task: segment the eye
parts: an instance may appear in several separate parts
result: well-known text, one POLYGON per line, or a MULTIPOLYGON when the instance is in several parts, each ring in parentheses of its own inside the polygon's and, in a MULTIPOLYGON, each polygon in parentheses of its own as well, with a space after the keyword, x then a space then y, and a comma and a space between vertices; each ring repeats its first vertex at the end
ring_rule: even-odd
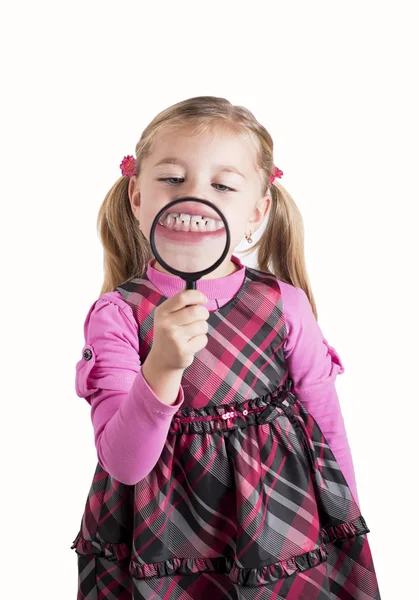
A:
POLYGON ((175 177, 171 177, 169 178, 161 178, 157 180, 160 181, 167 181, 176 179, 178 180, 183 178, 175 177))
MULTIPOLYGON (((158 181, 165 181, 169 182, 169 180, 181 180, 184 178, 176 177, 171 177, 169 178, 159 178, 158 181)), ((231 191, 235 191, 235 190, 229 187, 222 184, 214 184, 222 187, 226 189, 220 190, 217 191, 224 191, 228 190, 231 191)), ((176 183, 180 182, 178 181, 174 182, 176 183)))
MULTIPOLYGON (((226 189, 227 190, 232 191, 236 191, 234 190, 233 189, 222 184, 216 184, 214 185, 218 185, 226 189)), ((222 191, 226 191, 224 190, 219 190, 222 191)))

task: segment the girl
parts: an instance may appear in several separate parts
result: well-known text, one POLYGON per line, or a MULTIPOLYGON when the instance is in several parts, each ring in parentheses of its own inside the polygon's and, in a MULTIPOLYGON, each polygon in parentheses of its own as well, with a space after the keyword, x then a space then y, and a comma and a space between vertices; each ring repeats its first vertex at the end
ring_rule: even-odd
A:
POLYGON ((217 97, 197 97, 180 102, 159 114, 144 131, 136 147, 136 159, 126 156, 121 164, 123 175, 109 191, 99 212, 100 233, 105 252, 105 279, 99 299, 90 307, 84 326, 85 344, 76 367, 76 393, 90 404, 98 462, 78 533, 72 545, 78 555, 78 598, 219 600, 249 599, 380 599, 379 591, 367 537, 369 530, 360 511, 350 452, 334 383, 337 375, 345 370, 340 357, 321 332, 305 266, 301 215, 291 197, 276 180, 283 174, 273 163, 273 138, 248 110, 217 97), (153 257, 148 237, 153 219, 163 206, 184 195, 207 199, 221 209, 230 227, 232 247, 219 268, 197 281, 197 290, 185 290, 185 281, 167 272, 153 257), (268 223, 257 244, 258 269, 245 266, 232 252, 245 234, 248 242, 268 214, 268 223))

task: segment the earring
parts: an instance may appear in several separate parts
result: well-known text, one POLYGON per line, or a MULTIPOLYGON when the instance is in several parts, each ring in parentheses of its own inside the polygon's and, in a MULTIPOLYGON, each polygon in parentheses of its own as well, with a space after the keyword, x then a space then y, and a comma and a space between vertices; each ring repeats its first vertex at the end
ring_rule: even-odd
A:
POLYGON ((252 233, 251 231, 249 235, 246 234, 245 237, 248 243, 252 243, 252 236, 251 238, 252 233))

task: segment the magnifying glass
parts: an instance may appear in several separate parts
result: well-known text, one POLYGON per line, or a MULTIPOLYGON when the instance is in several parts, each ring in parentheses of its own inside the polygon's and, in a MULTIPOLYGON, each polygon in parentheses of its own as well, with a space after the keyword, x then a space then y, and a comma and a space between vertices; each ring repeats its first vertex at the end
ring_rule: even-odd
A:
POLYGON ((153 253, 160 264, 169 272, 184 279, 186 283, 185 289, 196 289, 196 281, 217 268, 223 261, 227 255, 230 245, 230 231, 226 219, 220 210, 211 202, 193 197, 184 197, 171 202, 161 209, 154 219, 150 233, 150 242, 153 253))

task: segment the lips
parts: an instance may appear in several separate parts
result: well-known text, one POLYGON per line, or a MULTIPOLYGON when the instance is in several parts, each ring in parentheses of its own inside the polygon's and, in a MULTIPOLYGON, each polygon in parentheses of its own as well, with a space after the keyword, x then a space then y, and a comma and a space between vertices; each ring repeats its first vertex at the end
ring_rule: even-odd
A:
POLYGON ((208 217, 219 221, 221 220, 219 214, 212 210, 207 206, 202 203, 198 202, 179 202, 179 203, 170 208, 167 212, 166 211, 161 219, 165 219, 168 214, 173 213, 185 213, 191 215, 200 215, 208 217))

